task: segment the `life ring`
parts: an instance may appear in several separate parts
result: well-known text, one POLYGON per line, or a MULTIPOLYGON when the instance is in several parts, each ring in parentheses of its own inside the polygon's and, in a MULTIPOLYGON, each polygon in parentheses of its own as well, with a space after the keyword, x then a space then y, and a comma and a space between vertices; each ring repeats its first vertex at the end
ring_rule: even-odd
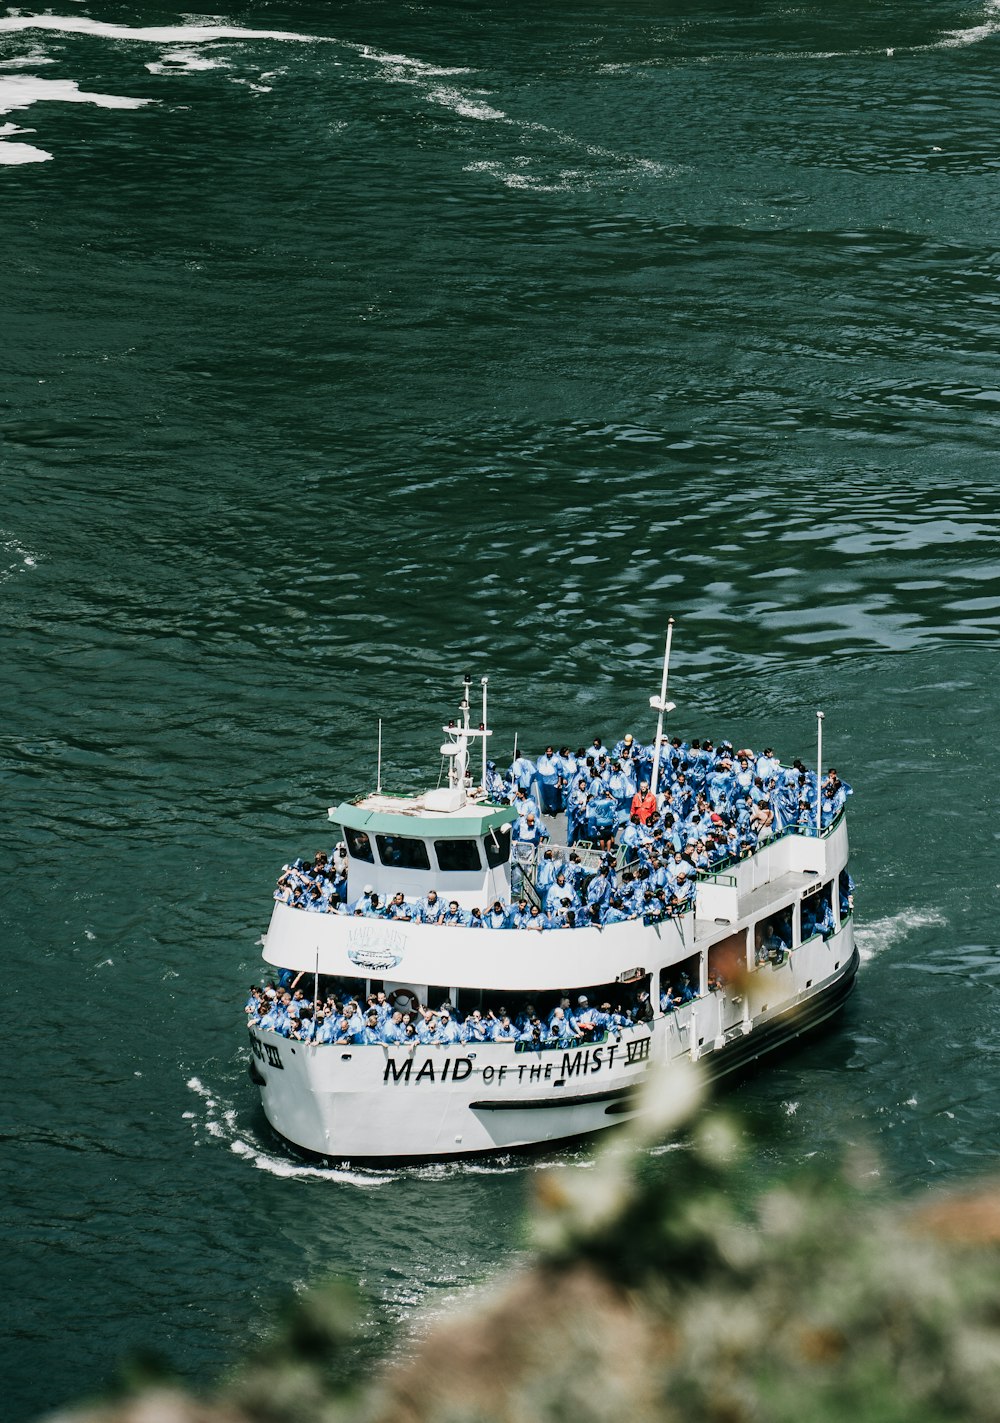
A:
POLYGON ((396 989, 393 995, 393 1007, 395 1011, 406 1012, 415 1012, 418 1007, 418 998, 412 990, 406 989, 396 989))

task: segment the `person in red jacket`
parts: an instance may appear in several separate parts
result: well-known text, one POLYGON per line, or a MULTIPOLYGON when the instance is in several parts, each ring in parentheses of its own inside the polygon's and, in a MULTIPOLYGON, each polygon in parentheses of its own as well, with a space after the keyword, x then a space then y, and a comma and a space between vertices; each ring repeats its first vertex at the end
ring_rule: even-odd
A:
POLYGON ((639 790, 632 798, 630 810, 630 815, 638 818, 642 824, 646 824, 649 818, 657 810, 656 798, 650 791, 648 782, 643 781, 640 785, 639 790))

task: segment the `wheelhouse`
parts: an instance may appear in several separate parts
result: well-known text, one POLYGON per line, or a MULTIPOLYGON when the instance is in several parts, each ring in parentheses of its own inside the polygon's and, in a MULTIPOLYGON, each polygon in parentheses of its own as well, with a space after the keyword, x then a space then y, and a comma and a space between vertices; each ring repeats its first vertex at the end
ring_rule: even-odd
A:
POLYGON ((401 890, 408 900, 423 898, 433 889, 446 901, 457 900, 461 908, 485 907, 496 899, 509 900, 511 889, 511 828, 516 816, 512 808, 466 800, 459 810, 436 810, 427 806, 427 797, 404 798, 375 794, 355 803, 346 802, 330 809, 328 818, 341 827, 348 857, 348 899, 357 900, 370 885, 383 903, 401 890))

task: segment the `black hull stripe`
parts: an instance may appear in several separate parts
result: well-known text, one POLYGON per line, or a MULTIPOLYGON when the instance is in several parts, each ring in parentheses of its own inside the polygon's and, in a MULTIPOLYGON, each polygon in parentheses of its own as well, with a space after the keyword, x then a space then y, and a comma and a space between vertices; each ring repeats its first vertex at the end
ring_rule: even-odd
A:
POLYGON ((475 1110, 512 1110, 562 1108, 579 1105, 614 1101, 630 1094, 634 1091, 634 1083, 626 1086, 595 1093, 540 1099, 512 1099, 508 1100, 488 1099, 470 1102, 469 1106, 475 1110))
POLYGON ((811 999, 782 1011, 775 1018, 726 1044, 723 1048, 705 1055, 702 1061, 710 1081, 716 1081, 748 1067, 764 1055, 781 1049, 805 1034, 819 1028, 842 1007, 853 990, 860 961, 859 953, 856 948, 852 958, 834 982, 811 999))

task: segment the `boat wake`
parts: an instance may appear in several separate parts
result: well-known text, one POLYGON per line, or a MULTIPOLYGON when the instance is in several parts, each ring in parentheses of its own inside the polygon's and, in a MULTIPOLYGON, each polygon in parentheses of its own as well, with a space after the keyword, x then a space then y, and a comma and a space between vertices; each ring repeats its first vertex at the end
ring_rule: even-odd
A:
MULTIPOLYGON (((218 1091, 208 1086, 198 1076, 191 1076, 186 1085, 200 1103, 199 1110, 184 1113, 197 1137, 209 1138, 222 1143, 233 1153, 257 1169, 279 1178, 294 1179, 321 1179, 364 1188, 380 1187, 405 1179, 442 1181, 455 1176, 485 1175, 495 1176, 521 1173, 527 1169, 542 1170, 554 1165, 556 1158, 546 1153, 540 1158, 517 1158, 509 1154, 476 1160, 457 1160, 405 1167, 364 1169, 308 1163, 266 1148, 248 1131, 240 1126, 238 1109, 218 1091)), ((557 1159, 563 1164, 572 1164, 574 1152, 562 1151, 557 1159)), ((589 1165, 582 1160, 576 1164, 589 1165)))
MULTIPOLYGON (((21 544, 16 538, 0 529, 0 585, 19 573, 37 567, 39 556, 21 544)), ((19 132, 14 125, 0 125, 0 135, 7 130, 19 132)))
POLYGON ((16 15, 0 18, 0 33, 11 33, 29 30, 47 30, 59 33, 72 33, 110 39, 128 40, 159 44, 170 43, 199 43, 217 40, 271 40, 293 42, 321 42, 323 37, 276 30, 257 30, 216 23, 163 26, 130 26, 96 20, 81 16, 46 15, 16 15))
MULTIPOLYGON (((162 51, 157 59, 144 63, 147 71, 159 77, 204 71, 233 69, 230 59, 196 47, 257 41, 335 46, 354 55, 383 82, 410 86, 420 101, 446 110, 462 120, 503 125, 513 132, 544 135, 564 151, 606 161, 617 176, 653 177, 673 171, 668 165, 589 143, 537 121, 511 116, 493 103, 490 91, 454 80, 477 73, 470 66, 438 65, 403 54, 333 37, 279 30, 252 29, 221 23, 197 23, 161 26, 130 26, 78 16, 16 15, 0 18, 0 35, 41 31, 158 46, 162 51)), ((578 167, 562 166, 554 173, 525 172, 537 159, 524 153, 506 163, 491 161, 466 165, 464 172, 485 172, 508 187, 553 193, 593 182, 593 174, 578 167)), ((29 86, 44 84, 33 77, 24 81, 11 107, 24 108, 41 99, 85 101, 108 107, 138 107, 153 101, 81 93, 74 81, 49 81, 49 87, 29 94, 29 86)), ((53 156, 40 149, 1 141, 22 130, 4 129, 0 134, 0 163, 42 161, 53 156)), ((272 86, 229 75, 230 82, 268 93, 272 86)), ((28 63, 24 56, 4 62, 10 66, 28 63)), ((37 52, 36 64, 52 62, 37 52)))
POLYGON ((987 0, 979 23, 963 29, 947 32, 941 39, 921 48, 928 49, 938 49, 961 48, 980 43, 1000 32, 1000 0, 987 0))
POLYGON ((917 930, 925 928, 944 926, 947 921, 941 913, 935 910, 906 909, 887 917, 868 922, 856 928, 855 937, 862 963, 869 962, 885 950, 917 930))
POLYGON ((230 1151, 258 1169, 280 1178, 303 1179, 318 1178, 366 1188, 382 1186, 398 1178, 400 1173, 383 1171, 366 1172, 309 1164, 268 1151, 240 1126, 237 1109, 219 1093, 206 1085, 199 1077, 193 1075, 186 1084, 201 1104, 199 1112, 190 1112, 183 1114, 193 1125, 193 1129, 227 1145, 230 1151))

